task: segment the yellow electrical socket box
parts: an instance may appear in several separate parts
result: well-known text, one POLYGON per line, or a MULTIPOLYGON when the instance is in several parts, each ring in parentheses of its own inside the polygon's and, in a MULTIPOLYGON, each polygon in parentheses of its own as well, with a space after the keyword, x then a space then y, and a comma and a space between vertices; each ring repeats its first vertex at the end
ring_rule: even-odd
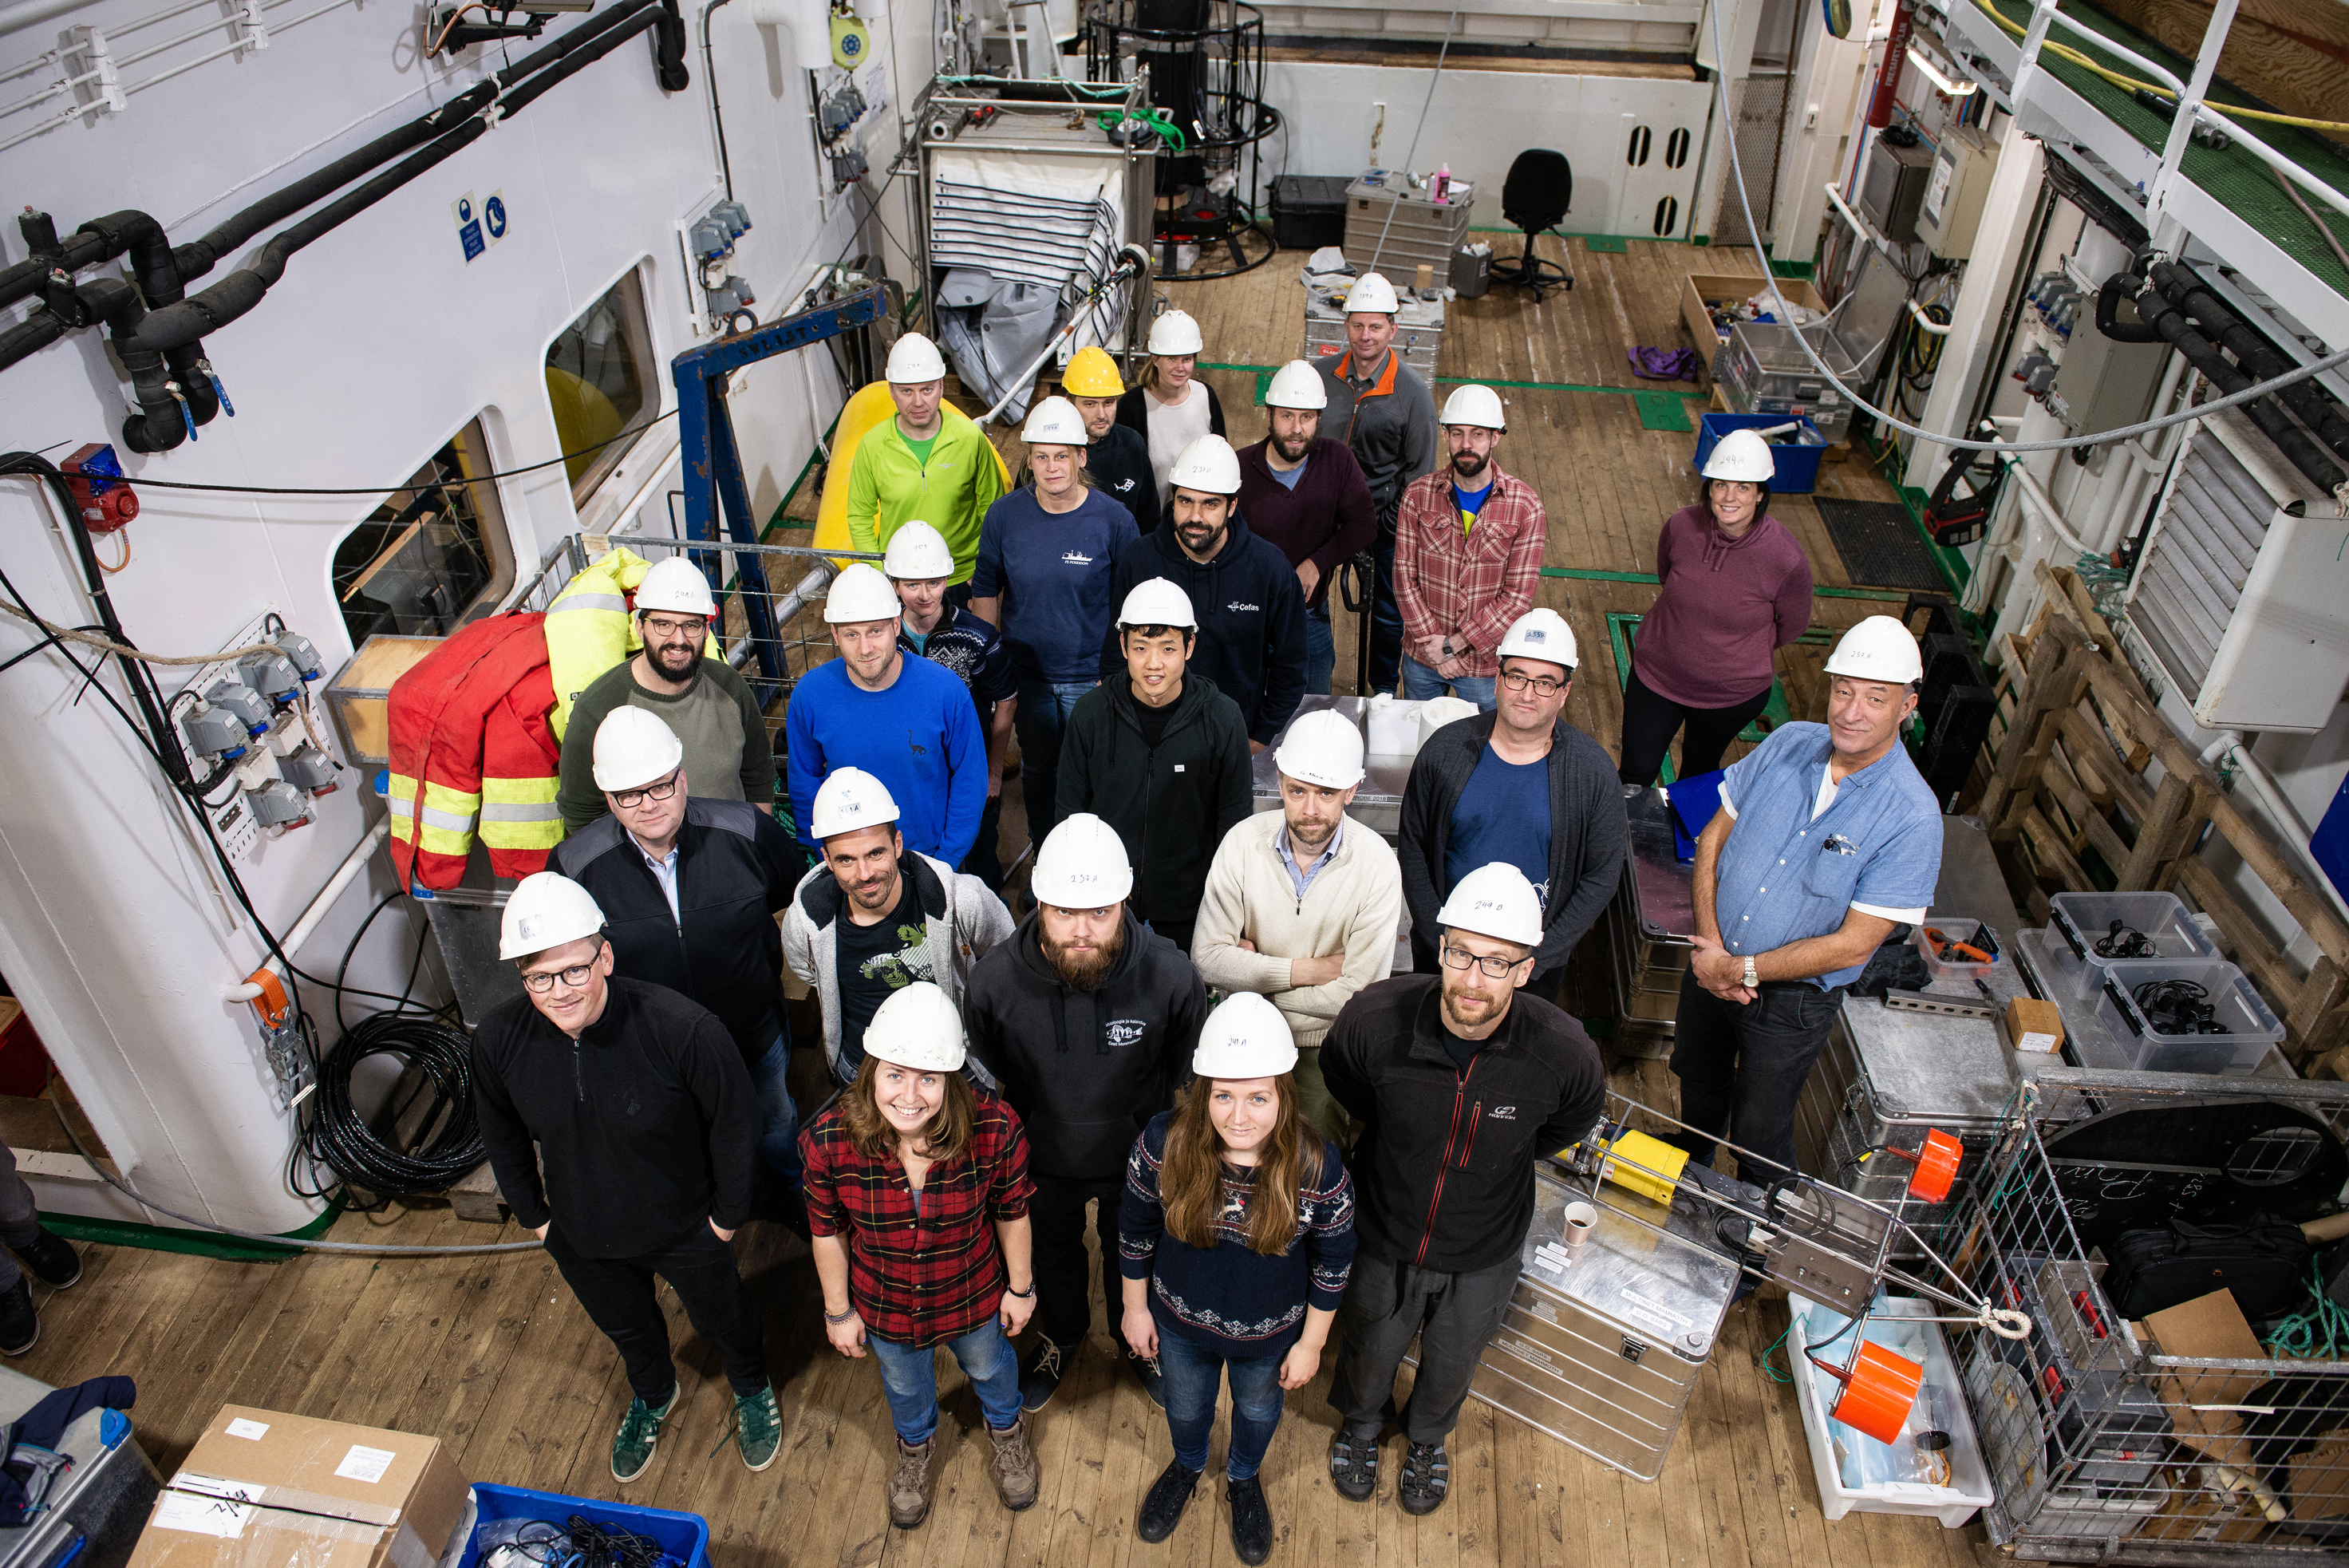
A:
POLYGON ((1689 1158, 1687 1152, 1644 1133, 1627 1129, 1603 1147, 1607 1152, 1599 1170, 1601 1181, 1609 1181, 1657 1202, 1668 1205, 1672 1201, 1679 1176, 1689 1158))

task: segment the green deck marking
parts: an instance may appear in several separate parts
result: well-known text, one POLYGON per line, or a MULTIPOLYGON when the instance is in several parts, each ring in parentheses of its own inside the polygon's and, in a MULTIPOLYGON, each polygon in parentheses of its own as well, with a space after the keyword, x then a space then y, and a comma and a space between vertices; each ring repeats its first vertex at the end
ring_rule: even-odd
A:
MULTIPOLYGON (((196 1230, 164 1227, 44 1210, 38 1218, 46 1228, 70 1240, 107 1245, 134 1247, 238 1262, 284 1262, 300 1255, 301 1250, 291 1246, 276 1246, 196 1230)), ((283 1234, 291 1241, 318 1239, 344 1211, 338 1198, 304 1227, 283 1234)))
MULTIPOLYGON (((1440 376, 1434 379, 1440 384, 1477 384, 1495 388, 1620 395, 1646 395, 1685 398, 1709 401, 1709 394, 1694 391, 1666 391, 1644 388, 1440 376)), ((1255 374, 1261 389, 1278 368, 1245 363, 1202 362, 1196 367, 1200 369, 1255 374)))
POLYGON ((1603 254, 1626 254, 1628 247, 1626 240, 1619 236, 1596 235, 1585 237, 1585 248, 1591 253, 1603 254))
POLYGON ((1686 404, 1681 399, 1690 395, 1642 389, 1633 393, 1643 430, 1689 433, 1695 428, 1688 420, 1686 404))

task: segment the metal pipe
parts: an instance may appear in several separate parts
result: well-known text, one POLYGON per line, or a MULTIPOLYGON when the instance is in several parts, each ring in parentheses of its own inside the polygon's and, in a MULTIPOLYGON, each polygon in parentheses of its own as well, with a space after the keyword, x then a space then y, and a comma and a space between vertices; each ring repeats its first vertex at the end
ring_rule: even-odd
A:
MULTIPOLYGON (((1022 391, 1032 392, 1036 373, 1064 340, 1094 317, 1096 308, 1081 301, 1080 307, 1072 312, 1070 322, 1056 333, 1019 376, 1011 380, 1004 395, 977 421, 981 426, 994 420, 1022 391)), ((1121 249, 1117 265, 1086 297, 1089 301, 1148 267, 1149 256, 1131 243, 1121 249)))
POLYGON ((1946 324, 1937 324, 1931 321, 1924 310, 1920 307, 1914 299, 1906 300, 1907 308, 1919 328, 1928 334, 1937 337, 1946 337, 1954 329, 1955 320, 1946 324))
POLYGON ((2053 532, 2079 556, 2095 553, 2073 533, 2064 519, 2060 510, 2035 475, 2032 474, 2019 456, 2010 456, 2002 452, 2000 456, 2010 474, 2021 481, 2021 493, 2039 512, 2053 532))
POLYGON ((0 36, 11 34, 67 14, 82 7, 88 0, 24 0, 22 3, 0 8, 0 36))
POLYGON ((1835 209, 1861 237, 1879 244, 1884 243, 1868 222, 1847 204, 1837 184, 1831 182, 1824 184, 1823 188, 1835 209))
MULTIPOLYGON (((365 868, 376 847, 388 837, 391 824, 388 815, 374 825, 357 845, 278 945, 289 960, 315 932, 339 897, 365 868)), ((222 999, 233 1002, 254 1001, 263 994, 262 987, 246 981, 222 987, 222 999)))
MULTIPOLYGON (((2215 0, 2189 83, 2179 91, 2178 111, 2172 115, 2159 170, 2147 187, 2147 227, 2149 234, 2158 232, 2168 192, 2180 176, 2183 155, 2199 119, 2199 108, 2206 96, 2222 48, 2237 12, 2239 0, 2215 0)), ((2106 47, 2128 58, 2127 52, 2107 43, 2106 47)))

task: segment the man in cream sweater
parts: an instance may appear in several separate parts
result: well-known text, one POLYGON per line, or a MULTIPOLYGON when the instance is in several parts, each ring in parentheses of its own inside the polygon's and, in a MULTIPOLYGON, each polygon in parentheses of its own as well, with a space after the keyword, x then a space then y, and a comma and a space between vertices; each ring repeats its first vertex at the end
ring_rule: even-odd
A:
POLYGON ((1397 855, 1376 833, 1344 815, 1364 774, 1362 737, 1354 723, 1334 711, 1301 714, 1290 726, 1276 754, 1283 801, 1281 813, 1259 812, 1227 832, 1208 872, 1192 941, 1192 960, 1207 983, 1226 992, 1256 992, 1274 1001, 1288 1020, 1299 1050, 1296 1075, 1300 1108, 1330 1138, 1350 1144, 1347 1117, 1327 1093, 1319 1067, 1319 1044, 1341 1008, 1363 988, 1390 975, 1404 903, 1397 855))

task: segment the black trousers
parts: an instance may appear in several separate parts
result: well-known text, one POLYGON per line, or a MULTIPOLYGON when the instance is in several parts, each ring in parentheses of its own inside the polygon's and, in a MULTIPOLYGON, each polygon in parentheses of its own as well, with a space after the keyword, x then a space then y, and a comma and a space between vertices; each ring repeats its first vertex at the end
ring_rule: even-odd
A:
POLYGON ((1495 1331, 1521 1273, 1521 1260, 1515 1254, 1483 1270, 1446 1274, 1363 1251, 1357 1252, 1336 1325, 1340 1346, 1329 1401, 1350 1428, 1369 1428, 1397 1420, 1411 1442, 1439 1443, 1454 1428, 1479 1357, 1495 1331), (1419 1342, 1418 1373, 1408 1406, 1399 1413, 1392 1395, 1396 1373, 1415 1335, 1419 1342))
POLYGON ((718 1345, 726 1377, 738 1397, 755 1394, 768 1385, 761 1317, 740 1278, 732 1249, 705 1225, 653 1251, 627 1258, 587 1258, 569 1244, 559 1219, 550 1229, 544 1245, 589 1316, 621 1353, 633 1394, 656 1408, 666 1403, 677 1387, 666 1320, 657 1298, 655 1278, 666 1279, 676 1292, 696 1333, 718 1345))
POLYGON ((1682 1133, 1668 1140, 1686 1148, 1698 1164, 1711 1164, 1720 1135, 1771 1163, 1738 1172, 1748 1182, 1763 1185, 1796 1169, 1795 1115, 1803 1086, 1826 1044, 1844 992, 1800 981, 1766 983, 1754 1002, 1744 1004, 1722 1000, 1703 989, 1692 972, 1684 975, 1675 1019, 1675 1041, 1669 1064, 1679 1079, 1681 1119, 1700 1133, 1682 1133))
POLYGON ((1767 706, 1770 687, 1748 701, 1722 710, 1684 706, 1657 693, 1640 680, 1635 660, 1625 689, 1619 777, 1623 784, 1643 787, 1653 784, 1674 734, 1686 725, 1682 762, 1675 777, 1691 778, 1719 769, 1726 749, 1741 731, 1767 706))
POLYGON ((1092 1322, 1091 1297, 1092 1272, 1085 1247, 1088 1202, 1098 1204, 1092 1224, 1099 1242, 1102 1274, 1113 1327, 1119 1313, 1118 1215, 1123 1179, 1092 1181, 1038 1176, 1030 1206, 1034 1277, 1039 1300, 1033 1324, 1040 1333, 1071 1353, 1089 1334, 1092 1322))

